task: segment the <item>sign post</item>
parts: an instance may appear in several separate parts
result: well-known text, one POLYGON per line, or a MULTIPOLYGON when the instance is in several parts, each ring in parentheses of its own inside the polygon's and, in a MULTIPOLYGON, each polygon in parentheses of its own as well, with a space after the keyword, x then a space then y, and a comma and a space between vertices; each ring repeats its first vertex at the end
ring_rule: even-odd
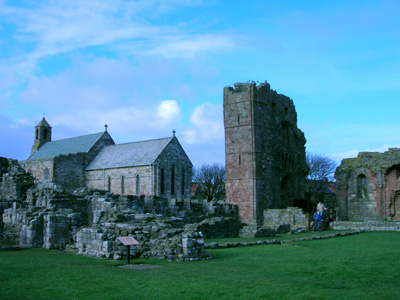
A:
POLYGON ((133 245, 139 245, 141 244, 132 237, 128 236, 126 237, 119 237, 117 238, 122 244, 126 246, 126 253, 127 251, 126 259, 128 266, 130 263, 130 246, 133 245))

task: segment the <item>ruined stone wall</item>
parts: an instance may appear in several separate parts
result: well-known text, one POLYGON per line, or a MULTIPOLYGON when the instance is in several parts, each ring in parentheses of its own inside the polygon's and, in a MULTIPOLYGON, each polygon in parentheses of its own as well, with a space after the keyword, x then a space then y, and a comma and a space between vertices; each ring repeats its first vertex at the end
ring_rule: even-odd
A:
POLYGON ((252 83, 247 84, 237 83, 234 88, 228 87, 224 88, 224 116, 226 163, 226 202, 239 205, 239 215, 244 223, 262 225, 264 220, 263 210, 267 208, 281 208, 293 206, 295 200, 304 198, 306 168, 305 155, 305 140, 304 135, 297 127, 297 115, 292 100, 271 90, 269 84, 265 83, 258 86, 252 83))
POLYGON ((83 228, 78 232, 76 246, 79 254, 105 258, 118 259, 125 258, 127 254, 126 247, 116 238, 120 236, 130 236, 136 239, 141 245, 130 246, 130 254, 132 258, 153 258, 182 261, 195 261, 201 259, 211 258, 211 255, 205 251, 203 238, 197 233, 186 233, 181 230, 177 230, 154 222, 152 223, 131 225, 117 224, 106 224, 100 228, 83 228))
POLYGON ((264 226, 267 227, 277 228, 283 224, 287 224, 290 225, 290 230, 306 230, 308 231, 310 223, 309 219, 309 215, 304 213, 301 208, 292 207, 284 209, 268 209, 264 210, 264 226))
POLYGON ((41 182, 46 185, 47 184, 52 182, 54 177, 54 159, 52 158, 42 158, 44 159, 30 160, 20 161, 20 163, 25 170, 29 173, 37 180, 41 182), (45 179, 46 172, 48 175, 47 179, 45 179), (48 173, 44 170, 48 169, 48 173))
POLYGON ((339 218, 343 220, 400 220, 400 149, 392 148, 388 151, 383 153, 373 152, 363 152, 359 153, 358 157, 353 159, 344 159, 341 164, 337 169, 335 175, 337 183, 337 197, 339 205, 339 218))

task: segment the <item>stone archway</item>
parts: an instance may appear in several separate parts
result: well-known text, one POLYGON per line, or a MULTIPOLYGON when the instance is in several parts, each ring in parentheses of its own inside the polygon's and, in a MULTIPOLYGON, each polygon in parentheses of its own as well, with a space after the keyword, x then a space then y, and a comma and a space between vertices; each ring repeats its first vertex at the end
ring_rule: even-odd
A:
POLYGON ((391 194, 391 200, 389 204, 389 214, 392 220, 400 221, 400 190, 393 190, 391 194))

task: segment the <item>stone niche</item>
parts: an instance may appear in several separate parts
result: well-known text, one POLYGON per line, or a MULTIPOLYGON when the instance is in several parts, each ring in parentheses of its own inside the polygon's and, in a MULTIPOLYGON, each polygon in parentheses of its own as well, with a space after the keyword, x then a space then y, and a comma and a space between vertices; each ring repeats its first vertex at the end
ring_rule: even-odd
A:
POLYGON ((339 211, 338 215, 341 220, 400 220, 400 149, 396 148, 391 148, 384 153, 372 152, 360 152, 357 158, 344 159, 341 164, 337 169, 335 175, 337 183, 337 199, 339 206, 339 211))

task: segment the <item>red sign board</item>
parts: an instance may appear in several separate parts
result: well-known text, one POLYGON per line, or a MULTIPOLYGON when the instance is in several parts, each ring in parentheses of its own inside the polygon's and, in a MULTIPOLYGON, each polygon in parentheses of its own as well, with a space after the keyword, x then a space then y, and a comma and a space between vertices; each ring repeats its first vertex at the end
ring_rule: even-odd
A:
POLYGON ((135 245, 139 245, 141 244, 132 237, 128 236, 126 237, 119 237, 117 238, 122 244, 126 246, 135 245))

